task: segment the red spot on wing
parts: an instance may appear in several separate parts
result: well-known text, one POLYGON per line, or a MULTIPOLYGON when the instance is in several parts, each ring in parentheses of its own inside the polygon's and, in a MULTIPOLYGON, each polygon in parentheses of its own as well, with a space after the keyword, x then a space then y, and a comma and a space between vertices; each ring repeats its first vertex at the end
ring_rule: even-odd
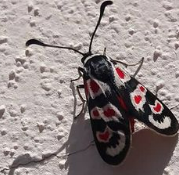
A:
POLYGON ((140 89, 143 93, 145 90, 146 89, 142 86, 140 86, 140 89))
POLYGON ((91 115, 90 115, 92 119, 98 120, 101 119, 100 113, 98 108, 93 108, 90 112, 91 115))
POLYGON ((108 109, 104 111, 104 115, 107 117, 111 117, 115 115, 115 111, 113 109, 109 108, 108 109))
POLYGON ((93 80, 91 80, 90 83, 91 91, 92 89, 93 93, 97 93, 100 88, 98 84, 93 80))
POLYGON ((125 110, 127 111, 127 107, 125 102, 124 101, 121 97, 118 97, 119 102, 121 107, 125 110))
POLYGON ((107 142, 109 141, 110 135, 109 131, 107 130, 106 129, 103 133, 99 133, 98 136, 100 140, 100 141, 107 142))
POLYGON ((138 104, 141 102, 142 98, 140 95, 135 95, 137 96, 134 96, 135 103, 138 104))
POLYGON ((124 79, 125 75, 123 71, 121 69, 117 68, 116 69, 117 73, 121 79, 124 79))
POLYGON ((160 103, 156 103, 156 104, 153 108, 156 112, 160 112, 162 107, 160 103))
POLYGON ((93 116, 95 117, 99 117, 99 112, 96 110, 93 111, 93 116))

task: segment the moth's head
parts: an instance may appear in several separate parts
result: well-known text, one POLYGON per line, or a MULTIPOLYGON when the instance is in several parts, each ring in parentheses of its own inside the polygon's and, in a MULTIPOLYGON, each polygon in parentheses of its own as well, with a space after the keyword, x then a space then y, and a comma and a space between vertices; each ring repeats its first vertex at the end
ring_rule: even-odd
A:
POLYGON ((96 54, 92 54, 94 55, 88 55, 82 58, 81 60, 84 66, 86 67, 90 64, 92 63, 93 64, 97 64, 101 62, 103 62, 109 59, 105 56, 107 55, 96 54))
POLYGON ((92 55, 91 55, 85 58, 83 61, 84 66, 88 73, 92 76, 98 79, 99 80, 104 81, 108 81, 112 75, 111 76, 112 70, 111 72, 112 67, 111 62, 110 63, 109 58, 104 55, 96 54, 92 55))

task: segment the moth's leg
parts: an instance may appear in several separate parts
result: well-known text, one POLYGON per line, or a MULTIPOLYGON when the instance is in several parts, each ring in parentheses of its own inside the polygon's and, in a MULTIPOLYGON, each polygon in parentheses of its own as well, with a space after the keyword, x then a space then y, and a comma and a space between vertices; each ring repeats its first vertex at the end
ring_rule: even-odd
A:
POLYGON ((142 57, 142 59, 135 65, 139 64, 139 66, 133 76, 134 78, 140 70, 142 66, 144 61, 144 57, 142 57))
POLYGON ((81 110, 78 115, 75 116, 75 120, 78 116, 80 116, 84 110, 86 101, 81 94, 79 89, 83 89, 82 88, 84 89, 84 85, 78 85, 77 84, 76 89, 81 101, 82 101, 82 106, 81 110))
POLYGON ((178 104, 174 106, 170 108, 169 109, 171 110, 175 108, 179 107, 179 104, 178 104))
POLYGON ((156 86, 155 91, 156 92, 154 92, 156 97, 158 98, 158 92, 159 90, 156 86))
POLYGON ((104 56, 106 56, 106 48, 105 46, 103 53, 104 56))
POLYGON ((84 69, 80 67, 79 66, 78 71, 79 77, 75 79, 72 79, 71 82, 79 80, 83 75, 84 71, 84 69))
POLYGON ((118 60, 115 60, 111 58, 110 59, 113 64, 115 64, 119 63, 125 66, 126 68, 128 65, 128 64, 118 60))
POLYGON ((142 57, 142 59, 138 62, 133 64, 129 64, 122 62, 118 60, 115 60, 111 59, 111 63, 112 62, 115 64, 119 63, 125 66, 126 67, 131 66, 135 66, 139 64, 139 66, 133 76, 134 78, 140 70, 142 66, 144 61, 144 57, 142 57))
MULTIPOLYGON (((82 108, 79 114, 77 116, 76 114, 74 118, 76 118, 81 115, 82 112, 84 111, 85 105, 86 100, 85 100, 81 94, 79 89, 83 88, 84 90, 84 85, 78 85, 76 86, 76 90, 78 94, 78 97, 79 95, 81 102, 82 100, 82 108)), ((71 83, 80 79, 83 75, 85 71, 83 68, 79 67, 78 70, 79 77, 75 79, 73 79, 72 78, 71 83)))
MULTIPOLYGON (((119 63, 125 66, 126 67, 131 66, 135 66, 139 64, 141 65, 139 67, 141 68, 142 65, 144 60, 144 57, 142 57, 142 58, 139 62, 132 64, 125 63, 121 61, 117 60, 114 60, 110 58, 112 63, 116 64, 119 63)), ((138 69, 139 69, 139 68, 138 67, 138 69)))

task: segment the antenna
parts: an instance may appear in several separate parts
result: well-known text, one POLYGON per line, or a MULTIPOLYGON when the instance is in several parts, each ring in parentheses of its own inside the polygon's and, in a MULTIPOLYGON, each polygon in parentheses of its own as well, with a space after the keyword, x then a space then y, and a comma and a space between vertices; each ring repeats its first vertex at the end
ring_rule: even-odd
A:
POLYGON ((34 39, 31 39, 26 42, 26 46, 32 45, 33 44, 42 46, 47 47, 58 48, 71 50, 80 54, 84 56, 86 55, 86 54, 79 51, 75 49, 70 47, 58 46, 54 45, 46 44, 38 40, 34 39))
POLYGON ((89 55, 92 55, 91 51, 92 45, 93 40, 96 32, 100 24, 100 22, 103 16, 105 8, 106 8, 106 6, 110 5, 114 2, 110 1, 106 1, 102 3, 100 9, 100 13, 99 18, 94 31, 91 37, 89 48, 89 51, 87 53, 83 53, 75 49, 70 47, 60 46, 47 44, 40 41, 36 39, 31 39, 26 42, 26 46, 32 45, 33 44, 42 46, 47 47, 58 48, 71 50, 80 54, 83 55, 84 58, 89 55))
POLYGON ((98 27, 99 27, 100 22, 102 17, 104 13, 105 7, 112 4, 114 2, 110 1, 106 1, 102 3, 100 9, 100 14, 97 24, 93 33, 91 39, 89 47, 89 52, 88 52, 91 56, 91 50, 93 39, 98 27))

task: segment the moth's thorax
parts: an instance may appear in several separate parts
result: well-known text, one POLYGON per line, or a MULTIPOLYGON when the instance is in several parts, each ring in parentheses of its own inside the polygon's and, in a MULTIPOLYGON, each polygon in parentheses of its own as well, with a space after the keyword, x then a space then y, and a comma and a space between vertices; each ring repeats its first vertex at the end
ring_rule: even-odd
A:
POLYGON ((95 54, 97 55, 92 55, 86 58, 84 62, 84 66, 86 70, 86 71, 90 76, 94 77, 99 80, 103 81, 107 81, 110 80, 111 77, 113 77, 113 70, 112 65, 108 58, 104 55, 101 55, 97 54, 99 55, 95 54))

